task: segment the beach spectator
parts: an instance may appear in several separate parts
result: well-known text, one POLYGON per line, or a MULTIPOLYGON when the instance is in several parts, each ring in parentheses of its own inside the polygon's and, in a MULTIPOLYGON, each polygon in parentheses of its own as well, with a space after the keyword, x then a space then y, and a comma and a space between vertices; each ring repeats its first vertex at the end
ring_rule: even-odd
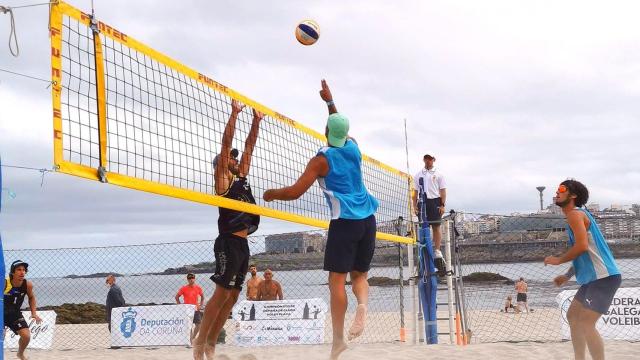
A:
POLYGON ((344 339, 344 324, 348 301, 345 286, 347 274, 352 282, 351 288, 357 300, 356 314, 347 335, 350 340, 362 335, 365 327, 369 289, 367 278, 375 248, 376 222, 375 213, 379 204, 377 200, 367 189, 364 183, 362 173, 362 155, 356 141, 349 136, 349 119, 338 112, 330 90, 325 80, 321 81, 320 98, 325 101, 329 114, 325 131, 327 142, 307 164, 306 168, 293 185, 278 189, 268 189, 263 196, 265 201, 298 199, 317 181, 324 194, 331 213, 324 260, 324 270, 329 272, 329 280, 333 341, 330 359, 336 359, 348 348, 344 339))
POLYGON ((520 312, 523 311, 521 307, 523 306, 526 312, 529 313, 528 302, 527 298, 528 286, 523 277, 520 277, 518 281, 515 284, 515 289, 517 293, 517 296, 516 300, 517 304, 516 308, 516 312, 520 312))
POLYGON ((247 291, 246 296, 247 300, 255 301, 258 300, 258 286, 263 279, 257 275, 257 268, 255 264, 250 264, 249 271, 252 277, 246 282, 247 291))
POLYGON ((575 180, 564 180, 557 189, 555 203, 563 210, 567 223, 567 230, 570 248, 561 256, 549 256, 544 259, 544 265, 559 265, 572 260, 572 265, 567 273, 554 278, 554 283, 558 286, 562 286, 575 274, 577 283, 581 285, 573 299, 567 313, 575 359, 585 359, 587 347, 592 359, 605 359, 605 354, 603 341, 596 327, 597 322, 603 314, 607 313, 615 294, 621 283, 621 275, 611 251, 593 216, 587 210, 581 208, 587 203, 589 196, 588 189, 581 183, 575 180))
POLYGON ((109 288, 106 301, 106 319, 108 326, 109 331, 111 331, 111 315, 112 309, 125 306, 125 300, 123 296, 121 288, 116 284, 116 277, 110 273, 107 277, 105 282, 109 288))
POLYGON ((273 280, 273 273, 270 269, 266 269, 264 273, 264 280, 259 283, 258 287, 257 300, 264 301, 283 300, 283 293, 281 285, 278 281, 273 280))
POLYGON ((4 308, 3 312, 4 318, 4 326, 5 332, 7 327, 17 335, 19 336, 17 357, 20 359, 27 359, 24 353, 31 339, 31 335, 29 327, 22 313, 21 309, 25 296, 29 297, 28 301, 31 312, 31 318, 35 320, 37 324, 43 322, 37 313, 36 297, 33 288, 33 283, 25 278, 28 271, 29 264, 20 260, 16 260, 11 264, 8 280, 9 284, 5 284, 5 288, 4 299, 4 308))
POLYGON ((514 312, 519 312, 518 310, 513 304, 511 295, 508 295, 505 301, 504 307, 504 311, 505 313, 509 312, 509 309, 514 309, 514 312))
POLYGON ((201 308, 204 301, 204 296, 202 288, 195 283, 197 277, 192 272, 187 275, 187 285, 182 286, 177 293, 175 297, 176 303, 180 305, 180 297, 183 297, 184 304, 190 304, 195 306, 195 309, 190 339, 191 343, 199 330, 202 319, 202 315, 201 308))
POLYGON ((443 175, 434 167, 435 157, 429 154, 423 156, 424 167, 414 176, 415 186, 412 196, 414 211, 423 228, 431 227, 433 231, 434 263, 438 271, 438 274, 442 276, 446 273, 446 268, 441 250, 441 245, 442 235, 440 227, 445 210, 446 198, 446 183, 443 175))

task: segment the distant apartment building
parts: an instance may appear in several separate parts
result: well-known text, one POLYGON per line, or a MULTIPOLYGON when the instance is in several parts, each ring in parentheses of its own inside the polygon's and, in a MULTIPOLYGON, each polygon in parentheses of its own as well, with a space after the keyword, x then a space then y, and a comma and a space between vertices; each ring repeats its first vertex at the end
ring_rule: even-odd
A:
POLYGON ((596 213, 600 211, 600 205, 597 203, 592 203, 587 205, 586 206, 587 210, 591 212, 592 213, 596 213))
POLYGON ((607 239, 627 239, 640 240, 640 219, 633 210, 633 207, 616 205, 598 212, 594 212, 593 214, 597 219, 598 224, 601 230, 607 239))
POLYGON ((277 253, 296 253, 323 252, 326 244, 326 232, 320 231, 318 232, 299 232, 280 234, 268 235, 265 239, 265 251, 270 254, 277 253))
POLYGON ((543 231, 547 230, 556 231, 565 231, 565 220, 562 215, 552 214, 530 214, 532 215, 512 216, 502 217, 498 231, 501 232, 520 232, 543 231))
POLYGON ((484 234, 493 232, 497 231, 501 221, 500 217, 496 216, 484 216, 480 218, 475 220, 468 220, 463 223, 463 230, 465 234, 472 235, 484 234))

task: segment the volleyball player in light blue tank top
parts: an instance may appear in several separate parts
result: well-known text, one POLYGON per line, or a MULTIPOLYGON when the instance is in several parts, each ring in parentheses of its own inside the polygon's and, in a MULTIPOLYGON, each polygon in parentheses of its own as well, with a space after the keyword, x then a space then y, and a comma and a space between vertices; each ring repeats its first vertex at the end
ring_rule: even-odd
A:
POLYGON ((348 139, 343 147, 335 147, 327 146, 320 149, 318 153, 326 158, 329 166, 329 172, 323 177, 316 179, 324 194, 331 211, 332 219, 351 219, 355 220, 364 219, 374 214, 378 206, 378 202, 368 191, 363 182, 361 169, 362 155, 354 139, 348 139))
POLYGON ((333 331, 333 343, 330 359, 336 359, 347 347, 344 338, 344 323, 346 310, 348 305, 345 287, 346 277, 350 274, 352 289, 358 301, 353 323, 348 332, 350 340, 361 335, 365 324, 368 296, 368 272, 375 248, 376 220, 374 215, 379 203, 368 191, 363 182, 361 167, 362 156, 356 142, 348 136, 349 122, 346 117, 338 113, 328 86, 323 79, 320 94, 322 99, 326 101, 330 115, 327 121, 326 132, 328 146, 321 148, 316 155, 309 161, 305 170, 293 186, 265 191, 263 197, 265 201, 280 200, 295 200, 301 196, 317 181, 322 189, 331 212, 331 218, 325 251, 324 270, 329 272, 329 284, 331 299, 331 311, 333 331))
MULTIPOLYGON (((606 278, 613 275, 621 275, 610 249, 595 220, 589 212, 583 209, 576 209, 586 215, 590 224, 587 230, 588 250, 584 252, 574 259, 572 263, 576 278, 576 282, 581 285, 589 283, 596 280, 606 278)), ((570 226, 566 226, 569 237, 569 245, 575 246, 575 236, 570 226)))
POLYGON ((587 346, 592 359, 604 359, 604 345, 596 326, 597 321, 602 315, 607 313, 615 294, 621 283, 621 277, 620 272, 605 239, 597 225, 593 216, 587 211, 580 208, 587 203, 589 194, 587 188, 581 183, 575 180, 567 180, 561 183, 556 193, 556 204, 561 207, 567 221, 567 230, 569 237, 569 250, 561 256, 547 256, 544 261, 545 265, 558 265, 572 260, 573 265, 567 273, 556 277, 554 281, 557 286, 563 285, 574 275, 581 286, 575 295, 567 312, 567 319, 569 323, 575 359, 584 359, 587 346))

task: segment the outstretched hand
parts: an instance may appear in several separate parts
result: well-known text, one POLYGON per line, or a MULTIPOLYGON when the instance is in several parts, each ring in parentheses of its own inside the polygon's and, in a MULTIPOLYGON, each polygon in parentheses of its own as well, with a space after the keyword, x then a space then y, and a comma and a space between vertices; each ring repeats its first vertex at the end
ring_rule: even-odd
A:
POLYGON ((271 189, 264 191, 263 197, 264 201, 269 202, 275 200, 274 194, 275 192, 275 190, 271 189))
POLYGON ((326 102, 331 101, 333 100, 331 92, 328 85, 327 84, 326 80, 323 79, 321 82, 321 86, 322 88, 320 91, 320 95, 322 99, 326 102))
POLYGON ((245 105, 238 101, 234 99, 233 99, 231 103, 233 113, 238 114, 244 109, 245 105))
POLYGON ((262 120, 264 116, 264 114, 263 113, 259 111, 254 108, 253 111, 253 119, 258 122, 262 120))
POLYGON ((553 256, 549 256, 545 258, 544 261, 545 266, 548 265, 560 265, 561 263, 561 261, 559 257, 553 256))
POLYGON ((559 276, 555 277, 553 281, 556 286, 559 287, 566 283, 569 279, 566 275, 561 275, 559 276))

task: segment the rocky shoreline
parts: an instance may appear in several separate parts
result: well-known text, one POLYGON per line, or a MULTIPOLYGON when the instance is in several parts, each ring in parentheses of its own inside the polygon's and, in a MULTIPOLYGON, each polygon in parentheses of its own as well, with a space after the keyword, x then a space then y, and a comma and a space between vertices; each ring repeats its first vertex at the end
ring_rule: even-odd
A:
MULTIPOLYGON (((465 244, 459 246, 458 250, 461 262, 465 264, 500 263, 514 263, 542 261, 545 256, 562 253, 568 248, 565 241, 540 241, 538 242, 516 243, 465 244)), ((260 270, 269 268, 274 271, 318 270, 323 268, 324 253, 317 252, 302 254, 257 254, 252 256, 250 262, 256 264, 260 270)), ((213 273, 215 269, 215 262, 203 262, 172 268, 168 268, 160 272, 134 275, 180 275, 190 273, 213 273)), ((396 246, 390 246, 376 249, 371 265, 373 267, 391 267, 399 265, 398 250, 396 246)), ((625 243, 623 244, 610 244, 611 248, 616 258, 640 258, 640 243, 625 243)), ((103 272, 87 275, 69 275, 64 277, 73 279, 82 278, 96 278, 105 277, 109 274, 103 272)), ((407 259, 406 250, 403 250, 403 265, 407 266, 407 259)), ((125 276, 116 273, 116 277, 125 276)))

